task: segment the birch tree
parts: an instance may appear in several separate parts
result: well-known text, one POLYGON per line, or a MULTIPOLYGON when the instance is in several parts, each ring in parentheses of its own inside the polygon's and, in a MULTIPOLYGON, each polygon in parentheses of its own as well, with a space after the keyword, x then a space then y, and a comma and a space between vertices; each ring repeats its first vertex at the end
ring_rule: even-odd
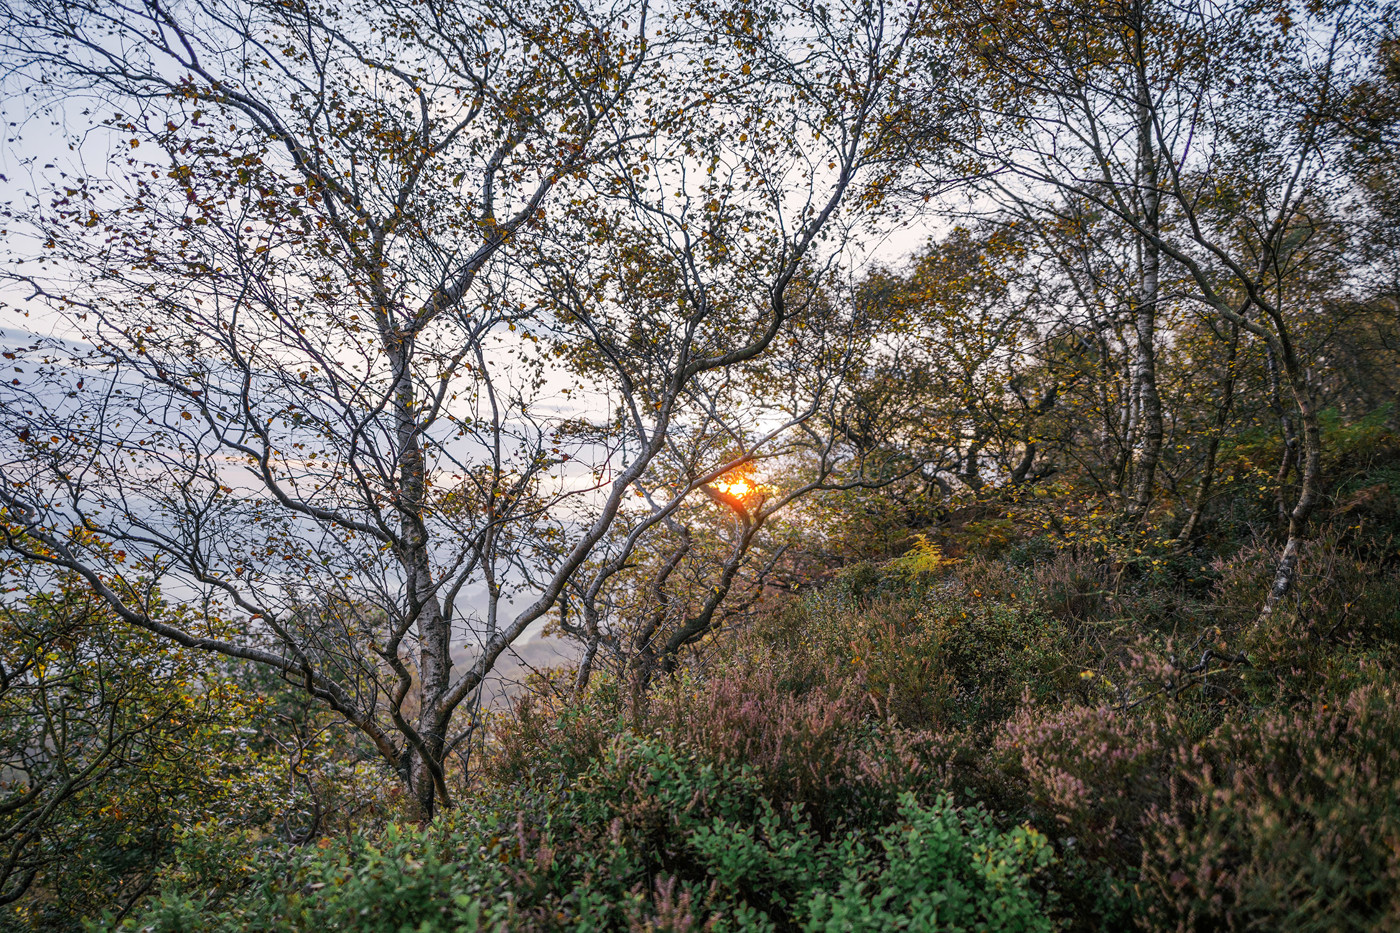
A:
POLYGON ((920 8, 860 2, 841 7, 793 3, 653 7, 643 0, 561 4, 510 0, 336 5, 230 0, 175 4, 33 1, 4 6, 14 79, 92 117, 73 144, 99 164, 58 177, 15 222, 16 279, 81 342, 40 339, 12 349, 23 376, 6 388, 2 487, 5 545, 20 558, 81 577, 129 626, 273 669, 361 730, 426 813, 451 804, 448 763, 472 742, 474 705, 499 658, 572 589, 598 593, 649 533, 722 475, 810 417, 797 410, 698 450, 681 478, 654 469, 680 437, 735 430, 718 387, 786 341, 807 313, 792 291, 804 268, 833 262, 856 205, 874 204, 910 145, 895 131, 916 121, 906 79, 922 26, 920 8), (157 589, 189 607, 175 622, 152 611, 157 589))
POLYGON ((1319 491, 1321 437, 1315 393, 1293 324, 1291 303, 1322 297, 1300 284, 1316 250, 1330 238, 1322 205, 1344 191, 1334 164, 1334 143, 1323 122, 1364 69, 1357 67, 1377 14, 1368 4, 1341 4, 1300 13, 1283 4, 1181 5, 1144 0, 1099 5, 1072 3, 997 5, 978 11, 952 11, 950 18, 970 54, 969 77, 987 93, 982 132, 968 147, 988 172, 987 192, 1012 202, 1050 205, 1043 192, 1062 191, 1117 219, 1131 231, 1135 251, 1134 484, 1126 515, 1140 521, 1151 502, 1162 437, 1160 395, 1156 383, 1157 324, 1164 267, 1191 284, 1179 295, 1221 322, 1223 335, 1238 330, 1263 344, 1283 394, 1279 408, 1285 451, 1280 477, 1298 470, 1297 493, 1285 509, 1286 541, 1265 611, 1288 592, 1319 491))

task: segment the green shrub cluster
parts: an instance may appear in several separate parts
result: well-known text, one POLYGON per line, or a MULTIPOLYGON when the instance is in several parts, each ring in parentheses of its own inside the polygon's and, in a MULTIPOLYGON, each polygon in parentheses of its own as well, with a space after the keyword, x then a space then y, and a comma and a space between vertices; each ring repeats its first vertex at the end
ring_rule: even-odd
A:
POLYGON ((912 793, 900 794, 893 822, 821 834, 799 804, 781 808, 767 797, 753 768, 717 765, 656 739, 625 735, 610 743, 567 791, 554 794, 529 781, 420 829, 392 827, 374 841, 362 836, 262 857, 236 889, 201 893, 199 878, 171 887, 122 929, 173 932, 238 930, 318 931, 575 930, 949 930, 1050 931, 1041 876, 1052 860, 1046 839, 1028 826, 1002 829, 980 808, 956 808, 946 796, 922 804, 912 793))

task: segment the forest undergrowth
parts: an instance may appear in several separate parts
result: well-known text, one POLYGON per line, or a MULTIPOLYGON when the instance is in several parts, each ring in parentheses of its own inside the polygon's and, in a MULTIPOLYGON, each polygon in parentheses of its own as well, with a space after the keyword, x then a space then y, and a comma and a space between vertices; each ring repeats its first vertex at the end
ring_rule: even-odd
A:
MULTIPOLYGON (((1327 514, 1301 556, 1299 584, 1284 603, 1261 615, 1278 545, 1261 526, 1221 519, 1195 548, 1110 525, 1084 544, 1031 518, 1065 502, 980 505, 1017 517, 1009 534, 986 536, 980 523, 925 528, 901 558, 849 564, 809 591, 773 598, 752 623, 716 635, 675 675, 640 695, 604 670, 578 699, 569 670, 540 677, 509 712, 495 717, 484 764, 459 807, 425 823, 390 818, 292 848, 212 831, 186 833, 153 898, 117 926, 131 930, 1288 930, 1400 930, 1400 558, 1400 445, 1375 424, 1359 437, 1335 436, 1327 514)), ((1239 490, 1223 515, 1267 514, 1268 501, 1239 490)))

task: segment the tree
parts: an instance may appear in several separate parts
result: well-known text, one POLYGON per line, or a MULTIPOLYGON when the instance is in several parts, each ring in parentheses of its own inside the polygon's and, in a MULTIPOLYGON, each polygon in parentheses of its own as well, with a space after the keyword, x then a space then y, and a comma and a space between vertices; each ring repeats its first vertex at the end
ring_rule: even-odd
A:
POLYGON ((1182 131, 1181 114, 1158 108, 1161 72, 1180 68, 1190 55, 1187 47, 1174 45, 1182 36, 1156 33, 1158 10, 1148 2, 1129 2, 1094 8, 1073 3, 999 7, 952 13, 957 35, 969 44, 969 65, 990 94, 983 109, 985 132, 969 140, 969 150, 989 171, 985 191, 1020 215, 1048 213, 1054 222, 1070 222, 1086 207, 1100 211, 1099 201, 1110 202, 1110 212, 1146 235, 1137 239, 1126 273, 1132 291, 1118 296, 1131 320, 1132 375, 1126 415, 1132 486, 1126 498, 1129 519, 1140 520, 1153 501, 1157 468, 1162 454, 1164 423, 1157 377, 1157 330, 1161 301, 1161 250, 1154 237, 1162 229, 1162 133, 1172 136, 1182 131))
POLYGON ((636 499, 585 570, 570 581, 568 609, 559 626, 585 644, 578 684, 582 690, 599 646, 607 649, 640 693, 655 671, 673 671, 680 652, 752 602, 766 578, 766 569, 745 580, 745 565, 773 515, 814 492, 880 485, 892 477, 843 444, 838 428, 849 382, 878 328, 834 299, 844 289, 843 244, 875 212, 912 153, 941 145, 941 136, 911 141, 909 129, 950 122, 913 93, 913 74, 940 66, 927 55, 923 9, 862 1, 831 6, 801 2, 730 10, 695 9, 700 49, 693 54, 707 72, 734 79, 712 91, 713 104, 689 123, 684 139, 647 138, 616 165, 616 174, 574 214, 584 221, 564 250, 546 248, 536 266, 537 284, 572 337, 562 349, 580 375, 604 378, 620 388, 609 421, 580 424, 589 438, 606 445, 653 444, 652 468, 632 480, 636 499), (737 585, 746 594, 737 607, 721 608, 737 585), (594 257, 581 260, 575 244, 592 241, 594 257), (754 471, 765 475, 734 491, 754 471))
POLYGON ((1140 517, 1150 501, 1162 436, 1160 400, 1155 380, 1155 325, 1164 263, 1191 284, 1187 297, 1220 321, 1262 343, 1288 398, 1279 404, 1286 451, 1280 479, 1298 465, 1298 492, 1286 515, 1286 540, 1265 612, 1291 587, 1300 543, 1318 498, 1321 442, 1317 402, 1295 330, 1291 307, 1320 299, 1305 278, 1316 251, 1335 241, 1320 205, 1343 189, 1330 160, 1333 144, 1322 123, 1358 76, 1359 39, 1371 29, 1376 14, 1363 4, 1340 4, 1302 14, 1283 5, 1183 6, 1144 0, 1105 4, 1043 3, 951 11, 949 26, 970 50, 969 78, 987 97, 983 131, 969 149, 994 173, 1001 170, 1014 184, 993 173, 989 190, 1016 203, 1046 203, 1033 195, 1037 188, 1053 188, 1083 201, 1131 229, 1136 250, 1135 483, 1130 517, 1140 517))
POLYGON ((663 526, 687 500, 809 414, 738 436, 715 406, 739 398, 716 389, 789 338, 806 313, 791 297, 804 269, 837 257, 848 204, 873 204, 910 147, 897 129, 931 122, 908 97, 909 53, 923 26, 919 7, 720 4, 652 10, 644 0, 563 5, 511 0, 318 6, 303 2, 37 3, 7 4, 8 52, 37 87, 84 91, 109 150, 106 172, 67 176, 23 218, 46 252, 21 279, 89 343, 75 352, 49 339, 15 351, 25 377, 5 389, 3 496, 6 544, 14 555, 79 576, 127 623, 183 645, 258 663, 278 672, 363 732, 427 813, 450 802, 446 762, 473 740, 471 709, 499 657, 572 588, 597 595, 654 527, 663 526), (735 442, 676 456, 675 440, 727 432, 735 442), (176 622, 154 611, 157 586, 193 608, 176 622), (567 405, 609 414, 580 419, 567 405))

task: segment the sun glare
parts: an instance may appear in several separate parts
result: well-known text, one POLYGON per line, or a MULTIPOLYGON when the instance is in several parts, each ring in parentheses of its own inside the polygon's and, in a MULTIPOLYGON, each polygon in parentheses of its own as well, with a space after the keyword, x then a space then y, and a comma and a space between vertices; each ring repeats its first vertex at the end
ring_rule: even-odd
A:
POLYGON ((730 479, 722 480, 712 484, 717 489, 736 498, 742 498, 754 491, 755 487, 753 483, 743 476, 730 479))
POLYGON ((709 485, 711 489, 742 501, 750 500, 764 487, 755 478, 752 473, 751 467, 742 466, 719 477, 709 485))

